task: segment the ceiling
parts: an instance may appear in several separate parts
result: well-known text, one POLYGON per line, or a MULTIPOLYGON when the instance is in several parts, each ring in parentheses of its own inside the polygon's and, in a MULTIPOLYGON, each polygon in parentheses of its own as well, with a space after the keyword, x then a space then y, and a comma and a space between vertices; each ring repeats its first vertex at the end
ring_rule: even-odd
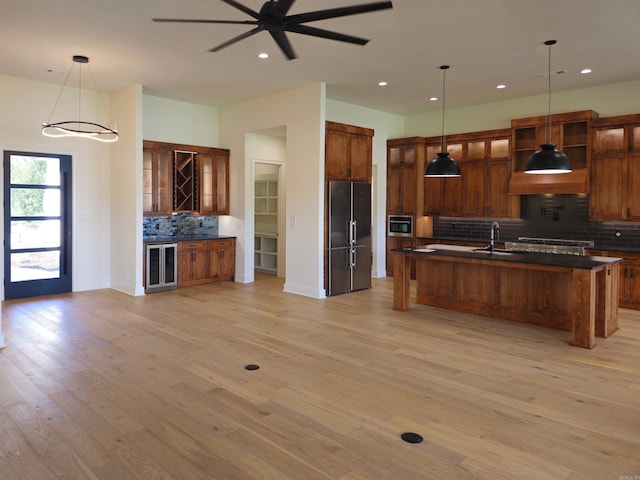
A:
MULTIPOLYGON (((0 0, 0 74, 62 84, 72 64, 71 57, 76 54, 89 56, 91 70, 104 93, 132 83, 142 84, 145 94, 217 107, 325 81, 329 98, 403 115, 442 108, 439 102, 429 102, 429 97, 442 94, 442 64, 450 64, 446 79, 446 108, 485 103, 547 93, 548 48, 543 41, 555 38, 558 42, 551 50, 552 71, 567 69, 568 73, 552 76, 552 92, 640 79, 640 0, 393 0, 393 9, 315 22, 308 25, 370 39, 368 45, 360 46, 296 34, 287 34, 299 58, 288 62, 268 33, 262 32, 213 54, 207 50, 253 27, 240 25, 154 23, 151 18, 164 17, 248 20, 252 18, 219 0, 25 0, 0 0), (256 58, 261 51, 271 54, 267 61, 256 58), (594 70, 590 75, 578 73, 583 66, 594 70), (495 89, 500 82, 508 85, 504 90, 495 89), (389 83, 384 88, 376 85, 381 80, 389 83)), ((296 0, 290 14, 367 3, 374 0, 296 0)), ((251 9, 258 11, 264 0, 239 0, 251 9)))

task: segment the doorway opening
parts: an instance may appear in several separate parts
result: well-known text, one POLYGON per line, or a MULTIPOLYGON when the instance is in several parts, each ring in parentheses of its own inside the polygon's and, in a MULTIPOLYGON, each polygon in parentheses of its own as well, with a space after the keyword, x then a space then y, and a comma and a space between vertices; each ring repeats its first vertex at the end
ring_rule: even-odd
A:
POLYGON ((10 299, 67 292, 72 290, 71 248, 72 244, 71 209, 71 177, 72 163, 70 155, 43 154, 26 152, 4 151, 4 289, 5 299, 10 299))
POLYGON ((254 166, 254 271, 282 277, 284 276, 284 235, 282 231, 282 217, 281 213, 283 202, 283 165, 278 163, 255 161, 254 166))

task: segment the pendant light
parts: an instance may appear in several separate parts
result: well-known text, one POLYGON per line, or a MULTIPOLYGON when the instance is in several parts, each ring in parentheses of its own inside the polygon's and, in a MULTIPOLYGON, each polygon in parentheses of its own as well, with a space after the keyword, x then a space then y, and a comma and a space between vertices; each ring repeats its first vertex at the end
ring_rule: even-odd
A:
POLYGON ((443 65, 439 68, 443 71, 442 115, 442 128, 441 151, 437 153, 437 157, 430 161, 425 168, 424 177, 458 177, 461 175, 459 166, 455 160, 446 152, 445 143, 445 137, 444 133, 445 129, 445 94, 446 70, 450 68, 448 65, 443 65))
POLYGON ((557 43, 556 40, 549 40, 544 42, 548 47, 548 113, 546 123, 546 142, 540 145, 541 149, 535 152, 528 160, 525 166, 525 173, 532 174, 554 174, 567 173, 571 172, 570 160, 566 154, 561 151, 557 150, 555 144, 550 143, 551 129, 551 46, 557 43))
MULTIPOLYGON (((89 58, 81 55, 74 55, 72 58, 73 62, 49 118, 48 122, 42 124, 42 131, 43 135, 51 137, 76 137, 87 138, 103 142, 115 142, 119 136, 117 128, 109 128, 97 123, 85 121, 81 120, 82 90, 82 65, 89 63, 89 58), (59 101, 70 77, 76 63, 79 65, 78 70, 79 81, 78 92, 78 120, 51 122, 53 116, 59 101)), ((108 117, 108 112, 101 93, 90 69, 89 70, 108 117)))

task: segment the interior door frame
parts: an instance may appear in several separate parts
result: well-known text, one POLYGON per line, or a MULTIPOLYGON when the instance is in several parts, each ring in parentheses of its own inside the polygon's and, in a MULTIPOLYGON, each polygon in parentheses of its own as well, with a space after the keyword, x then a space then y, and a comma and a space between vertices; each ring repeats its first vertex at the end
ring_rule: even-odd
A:
MULTIPOLYGON (((276 276, 280 278, 285 276, 286 266, 286 236, 286 231, 284 227, 285 223, 284 217, 285 213, 285 161, 263 159, 259 158, 252 158, 251 167, 251 210, 251 236, 252 242, 251 252, 255 247, 255 198, 256 164, 268 164, 277 167, 278 196, 277 205, 277 270, 276 276)), ((252 264, 251 270, 253 273, 255 266, 255 262, 251 254, 252 264)))
POLYGON ((3 155, 3 187, 4 191, 3 224, 3 253, 4 267, 3 298, 6 299, 32 297, 31 296, 70 292, 72 291, 72 251, 73 247, 72 208, 73 197, 72 188, 72 155, 62 154, 4 150, 3 155), (10 160, 11 156, 37 157, 44 158, 56 158, 60 160, 60 172, 61 207, 60 216, 61 223, 60 256, 60 276, 52 279, 34 280, 11 283, 11 225, 12 217, 10 212, 11 208, 11 195, 10 160))

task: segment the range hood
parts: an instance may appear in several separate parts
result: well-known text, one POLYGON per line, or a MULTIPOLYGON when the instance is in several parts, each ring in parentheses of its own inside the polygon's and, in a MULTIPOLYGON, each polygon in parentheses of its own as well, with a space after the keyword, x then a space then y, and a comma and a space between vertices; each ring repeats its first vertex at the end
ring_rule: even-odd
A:
POLYGON ((571 172, 562 174, 529 174, 522 172, 512 172, 509 186, 508 193, 513 194, 576 194, 585 194, 589 193, 589 169, 578 169, 571 172))

